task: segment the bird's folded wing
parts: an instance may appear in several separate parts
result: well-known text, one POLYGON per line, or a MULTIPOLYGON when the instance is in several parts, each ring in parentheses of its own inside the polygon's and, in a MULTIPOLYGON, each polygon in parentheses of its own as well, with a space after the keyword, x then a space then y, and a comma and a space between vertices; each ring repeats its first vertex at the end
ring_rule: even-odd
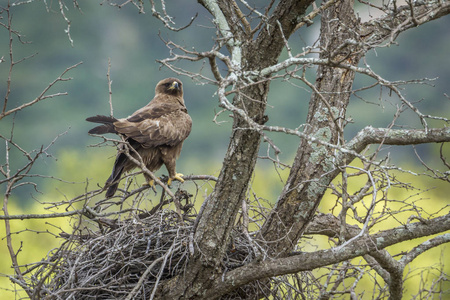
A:
POLYGON ((192 121, 189 115, 184 110, 176 110, 166 113, 159 114, 155 109, 147 113, 144 111, 138 111, 130 117, 126 119, 121 119, 114 123, 116 130, 120 133, 140 143, 145 148, 155 147, 163 145, 174 146, 185 140, 191 131, 192 121), (159 117, 155 117, 158 113, 159 117))

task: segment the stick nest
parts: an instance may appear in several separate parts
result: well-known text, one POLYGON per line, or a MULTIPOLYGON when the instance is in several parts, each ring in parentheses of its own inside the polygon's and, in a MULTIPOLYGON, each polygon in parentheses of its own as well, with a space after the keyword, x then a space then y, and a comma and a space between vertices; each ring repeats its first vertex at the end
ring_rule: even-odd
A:
MULTIPOLYGON (((67 240, 62 246, 51 253, 46 260, 42 260, 31 277, 29 285, 34 290, 34 294, 40 299, 151 299, 160 283, 182 273, 188 263, 193 244, 190 238, 193 234, 194 221, 187 218, 181 222, 178 214, 170 210, 161 210, 153 214, 142 214, 120 222, 108 219, 101 222, 97 229, 86 234, 76 233, 63 235, 67 240)), ((249 262, 256 256, 247 236, 235 229, 232 235, 234 240, 230 243, 230 249, 224 259, 224 269, 230 270, 249 262)))

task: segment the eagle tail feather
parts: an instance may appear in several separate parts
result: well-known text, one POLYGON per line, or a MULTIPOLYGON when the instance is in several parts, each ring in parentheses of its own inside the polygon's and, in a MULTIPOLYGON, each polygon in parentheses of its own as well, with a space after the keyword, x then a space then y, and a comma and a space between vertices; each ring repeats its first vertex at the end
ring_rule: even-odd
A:
POLYGON ((107 186, 109 186, 107 191, 106 193, 106 197, 109 198, 113 196, 117 190, 118 188, 120 178, 124 169, 125 164, 127 159, 126 155, 122 153, 117 157, 113 167, 112 173, 111 175, 107 180, 105 184, 107 186))
POLYGON ((110 198, 113 197, 118 188, 119 182, 117 182, 113 184, 107 189, 106 195, 105 193, 106 198, 110 198))
POLYGON ((106 125, 101 125, 91 129, 91 130, 88 131, 89 134, 98 134, 113 133, 117 133, 117 131, 115 129, 113 124, 104 124, 106 125))
POLYGON ((113 123, 117 121, 117 119, 113 117, 110 116, 96 115, 97 116, 89 117, 85 120, 87 121, 97 123, 102 123, 103 125, 98 126, 88 131, 90 132, 87 133, 94 134, 116 133, 118 133, 117 132, 113 124, 113 123))
POLYGON ((103 124, 113 123, 117 121, 118 120, 114 117, 110 116, 99 115, 97 115, 95 116, 86 118, 86 121, 97 123, 105 123, 103 124))

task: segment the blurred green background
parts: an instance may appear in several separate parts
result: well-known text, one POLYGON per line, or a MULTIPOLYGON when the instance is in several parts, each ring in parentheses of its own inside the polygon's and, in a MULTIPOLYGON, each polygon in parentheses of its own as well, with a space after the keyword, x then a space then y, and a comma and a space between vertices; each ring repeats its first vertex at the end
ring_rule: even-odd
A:
MULTIPOLYGON (((37 184, 37 191, 31 184, 15 189, 11 199, 10 214, 45 212, 38 201, 51 202, 73 197, 83 192, 88 181, 91 188, 102 185, 109 174, 116 151, 114 147, 88 147, 100 141, 86 134, 93 125, 84 121, 86 117, 98 114, 109 114, 109 96, 106 75, 110 58, 114 113, 115 117, 125 117, 146 104, 153 97, 155 84, 162 78, 176 75, 155 61, 170 56, 170 51, 161 40, 171 40, 187 48, 202 51, 212 49, 215 33, 210 16, 196 1, 167 3, 167 11, 173 16, 176 28, 186 25, 195 14, 199 13, 192 26, 178 33, 167 31, 161 22, 151 16, 150 8, 145 15, 129 5, 121 9, 109 6, 106 2, 78 0, 81 11, 73 7, 72 1, 67 1, 65 13, 71 24, 70 33, 74 42, 72 46, 65 31, 67 24, 56 1, 37 1, 24 5, 11 7, 12 24, 22 37, 13 36, 13 53, 15 61, 32 56, 13 67, 11 91, 8 103, 9 109, 32 100, 67 68, 79 62, 83 63, 65 75, 73 80, 57 83, 48 93, 68 92, 68 95, 45 100, 4 119, 0 122, 0 134, 9 137, 14 125, 14 141, 27 151, 51 144, 55 137, 62 134, 36 165, 30 173, 51 176, 65 181, 32 177, 26 180, 37 184)), ((402 34, 395 45, 371 51, 364 60, 375 71, 388 80, 433 79, 430 85, 408 85, 404 91, 407 98, 414 103, 426 114, 450 117, 450 102, 443 93, 449 94, 450 71, 448 55, 450 48, 450 18, 445 17, 402 34)), ((220 111, 214 87, 186 77, 177 76, 184 82, 186 104, 194 122, 191 134, 184 144, 183 152, 177 164, 177 171, 186 174, 205 174, 217 176, 228 144, 232 119, 225 111, 214 121, 216 113, 220 111)), ((278 80, 272 82, 267 113, 269 120, 268 124, 296 128, 305 122, 310 92, 301 81, 290 80, 292 84, 278 80)), ((347 113, 354 121, 347 126, 346 138, 350 139, 364 126, 384 127, 389 125, 400 102, 396 97, 378 88, 358 93, 364 100, 353 96, 347 113)), ((14 236, 17 250, 21 242, 25 243, 18 259, 24 264, 39 260, 60 241, 48 234, 37 234, 29 229, 48 230, 57 234, 60 230, 42 221, 13 221, 15 231, 26 230, 18 236, 14 236)), ((258 195, 273 204, 283 184, 269 162, 261 160, 258 164, 253 187, 258 195)), ((382 153, 399 165, 419 172, 424 170, 411 147, 388 147, 382 153)), ((0 64, 0 96, 6 94, 9 65, 8 31, 0 27, 0 55, 5 61, 0 64)), ((317 20, 312 27, 303 28, 291 37, 289 42, 293 51, 298 51, 314 42, 318 38, 319 25, 317 20)), ((282 151, 281 161, 290 165, 299 141, 295 136, 268 133, 282 151)), ((439 151, 437 145, 423 145, 416 148, 421 157, 431 166, 439 166, 439 151)), ((11 274, 9 257, 6 251, 6 242, 4 238, 0 242, 0 273, 11 274)), ((396 125, 408 127, 420 126, 420 121, 414 113, 406 111, 397 121, 396 125)), ((176 65, 210 77, 207 64, 181 62, 176 65)), ((27 161, 19 151, 12 149, 10 155, 11 171, 20 168, 27 161)), ((447 202, 448 186, 441 185, 431 196, 442 208, 447 202)), ((369 85, 374 81, 362 76, 357 76, 354 89, 369 85)), ((69 226, 64 219, 47 221, 69 231, 69 226)), ((0 145, 0 162, 5 165, 5 145, 0 145)), ((0 286, 10 288, 9 279, 0 278, 0 286)), ((361 9, 360 17, 367 17, 372 11, 361 9)), ((267 155, 267 144, 262 143, 261 155, 267 155)), ((315 70, 311 69, 307 75, 314 81, 315 70)), ((186 187, 196 190, 197 186, 187 182, 186 187)), ((430 125, 442 127, 442 123, 430 121, 430 125)), ((4 223, 0 223, 0 233, 4 237, 4 223)), ((325 205, 320 209, 327 214, 329 208, 325 205)), ((288 174, 286 170, 279 175, 285 179, 288 174)), ((1 22, 8 22, 3 12, 1 22)), ((167 174, 163 167, 157 174, 167 174)), ((6 0, 0 0, 1 5, 6 5, 6 0)))

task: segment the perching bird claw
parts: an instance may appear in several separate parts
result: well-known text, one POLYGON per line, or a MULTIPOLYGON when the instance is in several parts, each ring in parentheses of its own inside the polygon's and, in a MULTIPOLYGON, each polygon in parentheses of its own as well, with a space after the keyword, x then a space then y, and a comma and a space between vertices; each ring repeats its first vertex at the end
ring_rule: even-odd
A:
POLYGON ((152 179, 147 182, 143 183, 143 186, 148 186, 150 188, 156 193, 156 187, 153 179, 152 179))
POLYGON ((167 184, 169 187, 174 179, 175 180, 182 182, 181 183, 185 182, 184 181, 184 179, 182 178, 184 175, 180 173, 176 173, 174 177, 173 178, 169 178, 167 184))

